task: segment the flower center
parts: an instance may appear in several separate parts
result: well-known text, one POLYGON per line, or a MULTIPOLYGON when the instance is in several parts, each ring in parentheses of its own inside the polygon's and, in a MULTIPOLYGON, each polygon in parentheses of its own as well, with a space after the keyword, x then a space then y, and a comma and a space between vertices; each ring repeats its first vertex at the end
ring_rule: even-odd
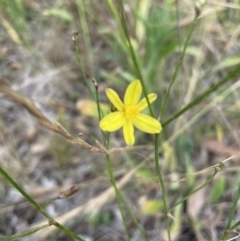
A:
POLYGON ((125 115, 127 119, 134 119, 139 113, 139 108, 136 106, 129 106, 125 107, 125 115))

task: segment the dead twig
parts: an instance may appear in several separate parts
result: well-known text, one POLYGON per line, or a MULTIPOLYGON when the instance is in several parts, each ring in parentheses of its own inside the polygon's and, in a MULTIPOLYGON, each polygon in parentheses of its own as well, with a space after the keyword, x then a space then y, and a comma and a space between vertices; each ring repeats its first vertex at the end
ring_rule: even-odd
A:
POLYGON ((82 139, 78 137, 76 138, 71 135, 67 131, 59 122, 50 120, 39 110, 31 100, 14 91, 9 85, 2 80, 0 80, 0 92, 6 95, 6 97, 10 98, 11 99, 16 103, 20 105, 24 108, 33 116, 37 119, 39 125, 43 127, 44 128, 59 134, 73 144, 77 144, 84 148, 89 150, 92 152, 106 154, 109 152, 104 147, 97 142, 97 147, 93 146, 92 146, 82 139))

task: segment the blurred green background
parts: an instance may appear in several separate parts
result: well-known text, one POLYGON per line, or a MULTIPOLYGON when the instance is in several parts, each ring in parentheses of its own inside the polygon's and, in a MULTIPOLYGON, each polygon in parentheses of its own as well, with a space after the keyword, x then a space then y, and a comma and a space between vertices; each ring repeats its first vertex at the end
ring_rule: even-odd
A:
MULTIPOLYGON (((102 107, 107 113, 111 107, 105 95, 105 88, 112 87, 122 98, 128 84, 137 77, 135 69, 121 23, 121 14, 118 1, 70 0, 39 1, 29 0, 0 0, 0 79, 11 85, 13 90, 31 99, 42 112, 51 120, 58 120, 74 137, 83 132, 86 142, 94 144, 93 137, 102 142, 101 133, 98 126, 98 116, 96 106, 85 85, 83 76, 78 63, 72 38, 74 32, 79 31, 77 43, 86 75, 93 90, 91 78, 95 78, 98 83, 99 96, 102 107)), ((159 116, 161 105, 174 72, 196 13, 200 13, 197 23, 175 82, 171 90, 161 122, 165 121, 199 95, 218 82, 240 63, 240 26, 240 0, 224 1, 131 0, 123 2, 129 33, 139 67, 148 93, 158 93, 158 99, 154 102, 153 107, 155 118, 159 116)), ((23 108, 1 94, 0 99, 0 163, 23 188, 40 203, 44 203, 75 183, 80 186, 79 192, 67 200, 57 200, 46 206, 46 211, 54 217, 66 218, 63 223, 86 240, 126 240, 118 208, 113 195, 105 196, 106 200, 100 197, 110 185, 106 169, 104 156, 70 144, 65 139, 38 126, 34 118, 23 108), (95 198, 101 200, 86 212, 77 209, 95 198), (71 212, 71 218, 66 217, 71 212)), ((196 176, 187 176, 216 164, 225 158, 238 153, 240 146, 239 130, 240 122, 240 104, 239 77, 238 75, 193 108, 165 127, 161 133, 160 154, 160 163, 167 186, 170 206, 207 180, 209 173, 205 172, 196 176), (173 182, 185 177, 182 182, 173 182)), ((161 191, 158 185, 155 167, 153 163, 153 136, 136 131, 136 146, 130 149, 125 147, 121 131, 111 134, 110 148, 122 148, 111 156, 117 181, 140 163, 141 164, 122 191, 123 195, 151 240, 164 240, 166 233, 163 223, 161 191)), ((218 240, 224 229, 233 197, 240 178, 238 165, 239 157, 227 163, 225 169, 219 173, 212 183, 180 205, 172 213, 174 218, 171 223, 174 240, 218 240)), ((11 186, 7 181, 0 176, 0 235, 11 235, 45 220, 11 186)), ((43 231, 20 240, 73 240, 61 233, 43 231)), ((134 240, 142 240, 129 217, 128 224, 134 240)))

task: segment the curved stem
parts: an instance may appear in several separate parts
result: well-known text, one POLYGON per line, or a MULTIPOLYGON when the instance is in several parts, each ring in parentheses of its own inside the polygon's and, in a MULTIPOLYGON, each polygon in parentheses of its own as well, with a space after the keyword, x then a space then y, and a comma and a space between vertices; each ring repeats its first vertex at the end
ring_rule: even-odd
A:
POLYGON ((121 195, 119 189, 117 187, 114 175, 113 174, 113 170, 110 158, 110 157, 107 153, 106 157, 107 161, 107 166, 110 179, 110 181, 111 183, 114 188, 115 192, 119 207, 121 215, 125 229, 125 230, 127 234, 128 240, 130 240, 130 234, 128 229, 127 226, 126 218, 125 218, 121 202, 121 195))
POLYGON ((170 212, 177 206, 181 203, 183 202, 191 196, 206 186, 213 180, 218 171, 216 169, 214 172, 206 182, 196 189, 192 191, 186 196, 177 202, 169 211, 170 212))
POLYGON ((122 25, 126 39, 127 39, 128 46, 130 51, 131 58, 133 62, 133 64, 135 68, 136 74, 140 81, 143 89, 143 93, 145 98, 146 98, 148 106, 148 108, 152 117, 154 116, 153 113, 152 107, 151 107, 144 81, 142 76, 138 61, 133 47, 131 41, 127 25, 126 18, 124 10, 123 2, 122 0, 118 0, 121 13, 122 21, 122 25))
MULTIPOLYGON (((115 178, 113 174, 113 170, 111 162, 110 157, 109 155, 106 155, 107 160, 108 172, 110 176, 110 180, 114 188, 117 200, 118 200, 119 206, 119 207, 123 207, 121 206, 121 202, 122 202, 124 206, 127 210, 127 211, 131 217, 133 221, 139 230, 141 234, 144 239, 144 240, 148 241, 148 238, 141 226, 139 224, 128 205, 122 196, 121 193, 118 188, 116 184, 116 182, 115 178)), ((125 220, 123 213, 123 210, 120 209, 123 220, 125 220)), ((126 224, 126 220, 124 225, 124 227, 126 224)), ((127 227, 125 227, 127 231, 128 230, 127 227)), ((128 236, 129 238, 131 237, 129 236, 128 236)))
POLYGON ((94 100, 96 100, 96 98, 94 94, 92 89, 91 88, 86 76, 86 74, 83 67, 82 62, 81 56, 78 48, 77 41, 76 43, 78 33, 75 33, 75 35, 77 36, 73 37, 74 46, 75 48, 75 52, 77 57, 78 63, 84 79, 86 85, 89 92, 94 100))
POLYGON ((22 237, 24 237, 32 234, 47 227, 49 227, 49 224, 46 224, 26 231, 13 235, 10 236, 0 237, 0 241, 8 241, 18 239, 22 237))
POLYGON ((191 37, 194 29, 195 29, 196 25, 198 21, 197 22, 197 17, 196 17, 193 22, 190 29, 189 34, 188 32, 187 38, 185 42, 184 47, 178 62, 173 75, 171 79, 170 83, 168 87, 167 92, 164 98, 163 103, 161 107, 160 114, 160 118, 161 118, 166 105, 167 100, 172 86, 175 81, 179 70, 183 61, 184 56, 191 37))
POLYGON ((230 230, 232 220, 233 220, 235 212, 236 212, 238 201, 240 197, 240 184, 238 184, 238 188, 237 193, 236 195, 233 203, 232 206, 228 220, 225 230, 225 231, 221 239, 221 240, 225 241, 227 239, 228 235, 228 233, 226 232, 229 228, 230 230))
POLYGON ((81 241, 85 241, 76 234, 67 228, 63 226, 59 223, 54 220, 38 203, 15 182, 7 172, 0 167, 0 172, 9 182, 15 188, 29 201, 32 205, 48 219, 49 223, 49 224, 54 225, 71 237, 75 239, 81 241))

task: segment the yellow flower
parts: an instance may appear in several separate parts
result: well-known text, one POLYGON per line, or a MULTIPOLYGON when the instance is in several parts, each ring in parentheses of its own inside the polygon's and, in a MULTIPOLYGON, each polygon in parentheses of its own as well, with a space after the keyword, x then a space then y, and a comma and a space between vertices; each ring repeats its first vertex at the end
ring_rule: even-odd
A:
MULTIPOLYGON (((104 131, 113 132, 123 127, 123 133, 125 141, 127 145, 133 145, 135 141, 134 132, 134 126, 144 132, 152 134, 156 133, 160 133, 162 129, 160 122, 150 116, 140 113, 148 107, 146 97, 139 102, 142 92, 142 88, 140 80, 136 80, 131 82, 127 88, 124 98, 124 102, 122 102, 118 95, 114 90, 109 88, 106 90, 106 94, 111 103, 116 107, 117 111, 109 114, 104 117, 100 122, 100 128, 104 131)), ((158 95, 152 93, 148 95, 149 102, 151 103, 155 101, 158 95)))

